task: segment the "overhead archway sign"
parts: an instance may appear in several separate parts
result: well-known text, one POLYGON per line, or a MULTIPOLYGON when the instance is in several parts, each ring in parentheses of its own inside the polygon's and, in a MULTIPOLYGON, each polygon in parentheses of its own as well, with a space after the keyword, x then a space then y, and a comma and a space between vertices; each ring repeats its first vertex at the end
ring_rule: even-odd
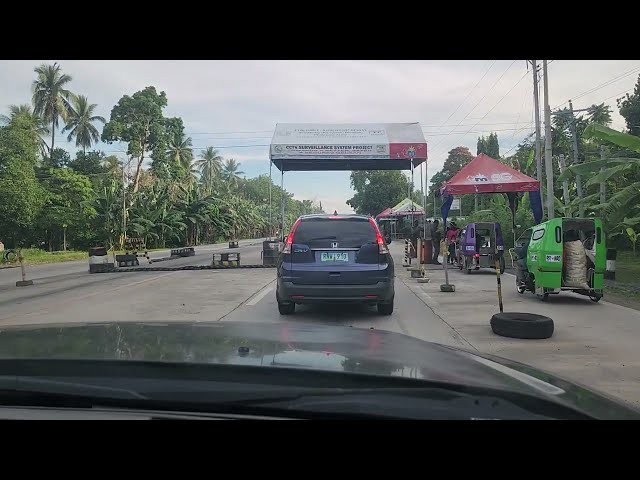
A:
POLYGON ((419 123, 401 123, 379 124, 374 123, 352 124, 301 124, 279 123, 276 127, 270 147, 270 159, 279 171, 339 171, 370 170, 409 170, 427 160, 427 144, 419 123))

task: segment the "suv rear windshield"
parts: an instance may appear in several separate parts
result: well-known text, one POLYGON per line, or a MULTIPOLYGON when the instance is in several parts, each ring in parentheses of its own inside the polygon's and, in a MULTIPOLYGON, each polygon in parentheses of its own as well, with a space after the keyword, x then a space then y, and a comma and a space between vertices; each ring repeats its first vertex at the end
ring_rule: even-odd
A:
POLYGON ((313 218, 303 219, 298 226, 295 232, 294 243, 307 245, 310 248, 330 248, 332 242, 338 242, 338 248, 360 248, 362 245, 376 242, 376 232, 367 218, 347 218, 333 219, 318 217, 320 218, 313 218))

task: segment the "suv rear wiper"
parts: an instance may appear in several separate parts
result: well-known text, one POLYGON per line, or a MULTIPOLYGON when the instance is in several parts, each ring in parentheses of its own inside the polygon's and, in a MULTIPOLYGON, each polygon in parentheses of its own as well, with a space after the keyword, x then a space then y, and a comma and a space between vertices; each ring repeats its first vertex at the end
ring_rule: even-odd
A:
POLYGON ((334 236, 312 237, 314 238, 307 239, 306 242, 316 241, 323 240, 335 239, 337 238, 334 234, 334 236))

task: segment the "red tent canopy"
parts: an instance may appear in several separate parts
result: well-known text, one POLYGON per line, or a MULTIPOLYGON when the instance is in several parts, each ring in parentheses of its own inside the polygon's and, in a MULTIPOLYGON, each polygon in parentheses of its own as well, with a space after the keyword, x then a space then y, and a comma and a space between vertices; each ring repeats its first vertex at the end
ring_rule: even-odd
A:
POLYGON ((393 209, 391 208, 387 208, 381 212, 377 215, 376 214, 376 218, 385 218, 391 216, 393 213, 393 209))
POLYGON ((484 154, 480 154, 465 166, 450 180, 444 183, 439 191, 452 195, 456 195, 476 193, 497 193, 520 192, 530 192, 539 190, 539 181, 524 174, 484 154))

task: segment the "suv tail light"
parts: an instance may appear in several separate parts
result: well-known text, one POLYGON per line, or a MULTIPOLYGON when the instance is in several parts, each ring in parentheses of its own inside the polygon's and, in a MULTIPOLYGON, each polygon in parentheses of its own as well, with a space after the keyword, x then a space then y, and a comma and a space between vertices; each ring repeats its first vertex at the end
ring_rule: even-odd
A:
POLYGON ((282 251, 283 254, 291 254, 291 247, 293 243, 294 237, 295 232, 301 220, 299 217, 294 224, 288 236, 284 247, 282 251))
POLYGON ((380 231, 378 227, 373 218, 369 218, 370 223, 374 229, 376 236, 376 242, 379 248, 379 254, 388 254, 389 252, 388 248, 380 231))

